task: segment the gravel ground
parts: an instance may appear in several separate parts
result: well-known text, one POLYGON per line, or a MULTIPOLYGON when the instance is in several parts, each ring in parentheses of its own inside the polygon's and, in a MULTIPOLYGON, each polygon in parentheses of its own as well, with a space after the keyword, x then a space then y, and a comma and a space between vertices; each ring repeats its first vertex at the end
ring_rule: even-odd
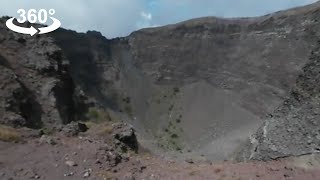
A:
POLYGON ((44 179, 42 180, 73 179, 141 179, 246 179, 308 179, 320 179, 320 161, 317 160, 318 156, 314 155, 305 156, 297 158, 290 158, 266 162, 235 163, 231 162, 212 163, 208 162, 194 162, 190 159, 188 161, 176 161, 154 156, 146 152, 140 152, 136 154, 133 152, 118 154, 118 152, 110 147, 109 137, 97 135, 96 132, 91 131, 76 137, 66 137, 61 134, 57 134, 50 136, 43 136, 40 138, 27 139, 24 143, 16 143, 0 142, 0 179, 9 180, 44 179))

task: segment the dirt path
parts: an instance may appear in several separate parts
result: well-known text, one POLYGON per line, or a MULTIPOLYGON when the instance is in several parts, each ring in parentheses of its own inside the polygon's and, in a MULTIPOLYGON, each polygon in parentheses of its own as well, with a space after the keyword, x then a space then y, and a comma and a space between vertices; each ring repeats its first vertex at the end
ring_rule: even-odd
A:
POLYGON ((307 156, 299 158, 291 158, 283 160, 268 162, 235 163, 227 162, 212 164, 205 162, 201 162, 192 164, 185 162, 176 162, 162 159, 146 153, 137 155, 132 153, 124 154, 118 159, 116 152, 108 151, 107 144, 104 140, 88 135, 84 137, 78 137, 68 138, 61 135, 57 135, 50 137, 45 137, 30 140, 26 143, 10 143, 0 142, 0 180, 23 180, 32 179, 55 180, 71 180, 88 179, 92 180, 115 179, 219 179, 223 180, 234 179, 238 180, 243 179, 263 179, 267 180, 274 179, 294 179, 298 180, 303 179, 320 179, 320 169, 318 156, 307 156))

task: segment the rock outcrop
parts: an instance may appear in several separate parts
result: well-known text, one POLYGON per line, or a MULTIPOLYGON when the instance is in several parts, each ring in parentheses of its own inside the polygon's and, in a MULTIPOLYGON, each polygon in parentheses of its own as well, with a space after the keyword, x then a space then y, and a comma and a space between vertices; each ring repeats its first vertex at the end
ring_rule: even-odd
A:
POLYGON ((239 160, 268 160, 292 156, 298 156, 320 152, 320 121, 319 123, 320 114, 320 40, 318 44, 312 52, 310 59, 303 69, 303 73, 297 78, 296 84, 292 90, 288 99, 278 108, 274 112, 251 138, 249 143, 245 147, 238 156, 239 160))
POLYGON ((117 142, 118 141, 119 141, 121 146, 125 148, 122 148, 124 151, 131 150, 135 152, 138 152, 138 142, 135 134, 135 130, 130 125, 121 123, 117 123, 119 124, 113 124, 113 136, 117 142))
POLYGON ((39 128, 47 126, 52 126, 60 124, 66 124, 74 120, 78 117, 77 113, 77 109, 81 104, 81 98, 77 94, 76 87, 69 73, 69 62, 63 54, 61 49, 54 42, 53 38, 45 36, 41 36, 32 37, 18 34, 8 30, 5 26, 5 22, 7 18, 2 18, 0 24, 0 80, 0 98, 1 102, 0 107, 0 120, 1 124, 16 126, 26 126, 32 128, 39 128))

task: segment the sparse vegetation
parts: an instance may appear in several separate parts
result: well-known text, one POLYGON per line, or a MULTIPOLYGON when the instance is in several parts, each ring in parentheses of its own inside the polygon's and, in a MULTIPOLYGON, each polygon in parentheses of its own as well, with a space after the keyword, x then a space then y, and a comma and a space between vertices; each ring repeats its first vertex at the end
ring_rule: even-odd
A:
MULTIPOLYGON (((167 127, 163 128, 163 131, 159 134, 160 135, 155 137, 158 139, 159 139, 159 146, 167 150, 180 151, 182 150, 183 145, 181 141, 180 135, 183 131, 183 129, 177 125, 179 124, 177 123, 181 123, 181 119, 179 118, 177 118, 177 119, 169 121, 167 127)), ((178 116, 181 117, 181 116, 182 115, 178 116)))
POLYGON ((45 127, 46 128, 42 128, 40 131, 41 134, 46 135, 50 135, 54 133, 54 129, 45 127))
POLYGON ((127 98, 123 98, 123 102, 127 103, 128 104, 132 103, 131 102, 131 98, 129 97, 125 97, 127 98))
POLYGON ((11 142, 17 142, 21 140, 21 136, 17 130, 13 128, 6 126, 0 125, 0 141, 11 142))
POLYGON ((84 123, 89 129, 95 126, 97 124, 91 121, 87 121, 85 122, 81 122, 84 123))
POLYGON ((107 123, 108 124, 103 124, 99 130, 100 131, 99 134, 102 135, 107 135, 112 133, 113 129, 111 124, 107 123))
POLYGON ((104 110, 95 108, 90 108, 86 116, 90 122, 91 121, 97 123, 112 121, 108 112, 104 110))
POLYGON ((189 171, 189 176, 194 176, 199 172, 197 171, 191 171, 190 173, 189 171))
POLYGON ((128 115, 132 117, 133 116, 132 111, 132 107, 130 105, 126 105, 124 108, 124 112, 128 114, 128 115))
POLYGON ((98 119, 99 117, 99 112, 95 109, 90 109, 87 115, 88 118, 91 119, 98 119))
POLYGON ((180 137, 176 134, 172 134, 171 137, 172 138, 176 139, 176 138, 180 137))
POLYGON ((218 173, 222 172, 222 169, 221 168, 217 168, 213 170, 215 171, 213 172, 218 173))
POLYGON ((180 89, 178 87, 174 87, 173 90, 174 94, 176 94, 180 92, 180 89))
POLYGON ((174 107, 174 105, 172 105, 169 107, 169 111, 172 111, 174 107))

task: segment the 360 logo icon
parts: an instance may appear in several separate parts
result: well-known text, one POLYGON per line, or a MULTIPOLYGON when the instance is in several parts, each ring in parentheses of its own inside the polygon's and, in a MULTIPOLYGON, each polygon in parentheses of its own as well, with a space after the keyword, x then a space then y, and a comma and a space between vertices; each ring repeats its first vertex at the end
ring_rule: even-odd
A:
POLYGON ((55 14, 55 10, 51 8, 48 12, 46 9, 41 9, 38 11, 35 9, 31 9, 27 11, 23 9, 19 9, 17 12, 20 16, 21 17, 17 19, 18 23, 23 23, 27 21, 31 23, 34 23, 39 22, 43 24, 45 24, 46 23, 48 19, 48 15, 50 15, 50 18, 53 22, 50 26, 44 27, 42 27, 37 29, 32 26, 28 28, 18 26, 13 23, 13 22, 15 18, 12 18, 6 21, 6 26, 11 30, 18 33, 24 34, 28 34, 32 36, 38 33, 41 34, 45 34, 54 31, 60 27, 61 26, 61 22, 57 19, 53 17, 51 17, 55 14))

